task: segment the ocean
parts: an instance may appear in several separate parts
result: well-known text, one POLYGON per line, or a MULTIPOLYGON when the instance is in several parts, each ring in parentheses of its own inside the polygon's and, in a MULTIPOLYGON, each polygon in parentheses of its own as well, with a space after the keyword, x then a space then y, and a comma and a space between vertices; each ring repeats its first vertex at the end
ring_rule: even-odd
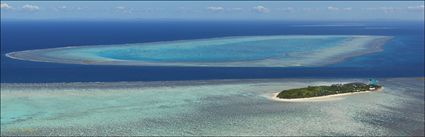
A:
MULTIPOLYGON (((297 135, 320 136, 326 135, 343 136, 424 136, 424 78, 424 63, 424 22, 300 22, 270 21, 196 21, 182 20, 178 21, 160 20, 106 21, 14 21, 1 21, 1 136, 22 135, 33 136, 58 135, 73 136, 90 135, 97 136, 116 135, 203 136, 207 135, 220 136, 256 136, 297 135), (267 35, 279 36, 294 35, 379 35, 392 37, 383 47, 383 51, 353 57, 338 63, 319 67, 178 67, 60 64, 25 61, 8 58, 4 54, 17 51, 72 46, 100 45, 188 40, 240 36, 264 36, 267 35), (337 83, 362 82, 367 83, 369 78, 376 78, 385 88, 381 91, 334 97, 319 101, 291 102, 284 102, 273 100, 274 95, 283 90, 316 85, 329 85, 337 83)), ((271 45, 261 43, 260 47, 271 45)), ((124 55, 111 57, 128 57, 124 55)), ((174 55, 168 59, 176 59, 174 55)), ((182 60, 186 58, 176 58, 182 60)))
POLYGON ((424 77, 424 22, 395 21, 324 22, 290 21, 202 21, 180 20, 143 20, 121 21, 47 21, 11 20, 1 22, 1 83, 39 83, 62 82, 102 82, 125 81, 165 81, 188 80, 235 79, 305 78, 378 78, 401 77, 424 77), (266 35, 382 35, 395 37, 382 46, 385 51, 354 57, 338 63, 321 67, 182 67, 128 66, 62 64, 22 61, 9 58, 4 55, 7 53, 17 51, 72 46, 103 45, 168 41, 213 38, 237 36, 263 36, 266 35))

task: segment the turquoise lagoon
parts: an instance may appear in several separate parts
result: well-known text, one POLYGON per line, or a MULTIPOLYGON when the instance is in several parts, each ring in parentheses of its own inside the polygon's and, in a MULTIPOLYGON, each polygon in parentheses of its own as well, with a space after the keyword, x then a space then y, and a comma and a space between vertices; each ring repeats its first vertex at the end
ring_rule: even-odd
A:
POLYGON ((391 37, 385 36, 368 36, 346 35, 296 35, 292 36, 280 35, 275 36, 246 36, 205 39, 148 43, 83 46, 68 47, 47 49, 32 50, 8 53, 7 56, 17 59, 45 62, 80 64, 103 65, 132 65, 155 66, 202 66, 235 67, 279 67, 302 66, 318 66, 330 64, 337 62, 349 57, 361 55, 382 50, 380 47, 391 37))
POLYGON ((164 82, 155 82, 67 83, 12 84, 1 83, 1 135, 101 135, 187 135, 252 135, 256 136, 277 135, 351 135, 384 136, 424 135, 424 127, 424 85, 423 80, 415 78, 391 78, 379 80, 386 88, 381 92, 374 92, 338 97, 328 101, 312 102, 277 102, 269 99, 273 93, 290 88, 303 87, 309 85, 326 85, 331 83, 350 82, 368 82, 363 79, 306 79, 240 80, 186 81, 164 82))

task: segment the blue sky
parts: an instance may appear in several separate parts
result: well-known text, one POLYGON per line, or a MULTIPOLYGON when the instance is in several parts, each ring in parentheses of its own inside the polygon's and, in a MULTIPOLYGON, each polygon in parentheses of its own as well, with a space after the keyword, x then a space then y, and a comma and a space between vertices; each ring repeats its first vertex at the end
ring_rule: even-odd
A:
POLYGON ((226 1, 208 1, 204 2, 200 1, 179 1, 175 2, 165 1, 154 2, 150 1, 128 1, 124 2, 108 1, 72 1, 68 2, 64 1, 1 1, 1 20, 16 19, 37 19, 76 20, 80 19, 85 20, 108 19, 116 20, 135 19, 178 19, 201 20, 348 20, 379 20, 383 19, 388 20, 424 20, 424 1, 394 1, 390 2, 368 1, 349 2, 345 1, 324 1, 310 2, 302 1, 298 2, 294 1, 226 1))

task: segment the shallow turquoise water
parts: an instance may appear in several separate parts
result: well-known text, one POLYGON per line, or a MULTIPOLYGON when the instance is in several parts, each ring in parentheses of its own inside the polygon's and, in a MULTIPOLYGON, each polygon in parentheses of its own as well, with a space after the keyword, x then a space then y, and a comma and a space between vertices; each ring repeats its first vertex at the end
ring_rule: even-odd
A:
POLYGON ((172 45, 164 44, 156 44, 152 45, 146 44, 142 47, 134 44, 130 44, 125 47, 118 47, 114 49, 108 49, 94 53, 99 56, 108 58, 124 60, 137 60, 155 62, 222 62, 243 61, 262 60, 271 58, 290 57, 287 54, 295 52, 308 51, 312 49, 319 50, 319 49, 341 44, 348 37, 296 37, 292 38, 278 37, 277 38, 263 39, 258 40, 256 39, 245 39, 234 42, 235 40, 231 39, 227 41, 223 41, 217 42, 219 40, 207 41, 184 42, 172 45))
POLYGON ((35 50, 16 52, 8 54, 9 57, 25 60, 62 63, 102 65, 131 65, 154 66, 210 66, 233 67, 277 67, 300 66, 314 66, 330 64, 337 62, 344 58, 362 55, 357 53, 364 53, 377 52, 375 48, 383 45, 383 42, 378 43, 374 41, 390 38, 385 36, 318 35, 316 36, 301 35, 297 36, 279 36, 258 36, 232 37, 192 40, 149 43, 142 43, 111 45, 82 46, 35 50))
POLYGON ((325 80, 315 79, 251 80, 184 81, 180 82, 128 82, 106 83, 30 84, 2 84, 1 95, 1 135, 423 135, 424 115, 424 86, 423 82, 414 78, 405 78, 403 79, 379 79, 386 89, 382 92, 367 93, 341 97, 331 101, 294 103, 270 101, 267 97, 272 93, 283 89, 313 85, 321 85, 331 83, 359 81, 366 82, 361 79, 329 79, 325 80))

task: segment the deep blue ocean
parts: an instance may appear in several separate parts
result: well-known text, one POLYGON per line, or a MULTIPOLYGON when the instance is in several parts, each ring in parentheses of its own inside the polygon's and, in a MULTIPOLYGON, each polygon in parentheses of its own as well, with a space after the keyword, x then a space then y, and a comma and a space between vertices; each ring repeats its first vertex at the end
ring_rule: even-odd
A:
POLYGON ((89 82, 132 81, 154 81, 187 80, 228 79, 284 78, 373 78, 396 77, 424 77, 424 22, 392 21, 331 22, 313 22, 277 21, 197 21, 181 20, 177 21, 161 20, 105 21, 41 21, 15 20, 5 21, 1 20, 1 83, 34 83, 57 82, 89 82), (5 57, 5 53, 24 50, 70 46, 151 42, 234 36, 255 36, 257 35, 380 35, 395 36, 392 40, 386 43, 382 52, 355 57, 339 63, 323 67, 258 68, 227 67, 152 67, 130 66, 104 66, 60 64, 33 62, 16 60, 5 57))

